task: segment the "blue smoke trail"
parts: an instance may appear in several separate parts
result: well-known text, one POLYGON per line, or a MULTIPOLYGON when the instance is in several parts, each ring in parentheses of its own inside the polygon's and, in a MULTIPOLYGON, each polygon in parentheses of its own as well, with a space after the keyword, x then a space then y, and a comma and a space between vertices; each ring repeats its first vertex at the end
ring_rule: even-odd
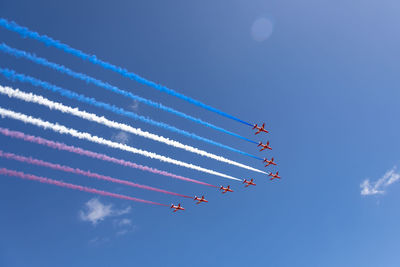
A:
POLYGON ((206 142, 213 145, 257 159, 261 160, 263 159, 236 149, 197 135, 177 128, 169 125, 165 123, 155 121, 151 119, 144 117, 132 112, 123 109, 113 105, 98 101, 96 99, 85 96, 51 84, 32 77, 17 73, 13 70, 8 69, 0 68, 0 74, 13 81, 17 80, 18 81, 32 84, 33 86, 40 87, 53 92, 58 93, 65 97, 79 101, 93 106, 99 107, 117 114, 121 115, 150 124, 155 126, 160 127, 179 134, 190 137, 194 139, 206 142))
POLYGON ((20 26, 14 22, 10 22, 3 18, 0 18, 0 25, 6 29, 17 33, 25 38, 27 37, 44 43, 48 46, 52 46, 78 57, 82 59, 101 66, 102 67, 111 70, 120 74, 123 76, 154 88, 160 91, 174 96, 193 104, 223 116, 242 123, 249 126, 254 126, 249 123, 217 109, 207 105, 197 100, 191 98, 175 91, 165 86, 159 85, 125 69, 106 62, 99 59, 94 55, 90 55, 69 46, 51 38, 45 35, 41 35, 36 32, 34 32, 25 27, 20 26))
POLYGON ((0 51, 9 54, 18 58, 24 58, 29 60, 37 64, 48 67, 57 71, 68 75, 86 82, 94 84, 105 89, 148 105, 168 112, 172 113, 176 115, 214 129, 228 134, 244 140, 254 144, 258 144, 257 142, 241 136, 235 133, 231 132, 207 122, 204 121, 198 118, 193 117, 184 113, 150 100, 144 98, 118 88, 102 81, 89 76, 82 73, 78 73, 73 71, 65 66, 50 62, 44 58, 37 57, 36 55, 20 50, 10 47, 3 43, 0 46, 0 51))

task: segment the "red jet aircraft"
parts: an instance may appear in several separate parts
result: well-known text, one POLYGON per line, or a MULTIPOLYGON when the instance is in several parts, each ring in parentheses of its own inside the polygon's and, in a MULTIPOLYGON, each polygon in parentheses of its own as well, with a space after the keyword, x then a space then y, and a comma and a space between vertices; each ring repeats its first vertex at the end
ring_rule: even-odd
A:
POLYGON ((229 184, 226 188, 222 186, 221 185, 220 190, 223 190, 222 194, 224 194, 228 192, 233 192, 235 191, 231 190, 229 184))
POLYGON ((172 212, 175 212, 179 210, 184 210, 186 209, 182 207, 180 203, 177 205, 178 206, 172 204, 171 207, 172 208, 175 210, 172 212))
POLYGON ((266 158, 265 157, 263 162, 268 164, 265 165, 265 167, 266 167, 270 165, 278 165, 274 162, 274 158, 272 156, 271 160, 269 160, 266 158))
POLYGON ((256 123, 253 128, 253 129, 257 129, 257 132, 254 134, 256 135, 262 132, 268 133, 270 131, 265 130, 265 124, 264 122, 260 128, 256 123))
POLYGON ((271 176, 270 180, 273 180, 277 178, 277 179, 281 179, 282 178, 278 175, 279 173, 279 171, 277 171, 274 175, 271 171, 271 174, 270 172, 268 176, 271 176))
POLYGON ((261 141, 258 145, 259 148, 261 145, 262 149, 259 151, 262 151, 266 149, 268 149, 272 150, 273 149, 269 146, 269 142, 268 140, 266 144, 263 144, 261 141))
POLYGON ((200 204, 202 202, 208 202, 204 197, 203 195, 201 198, 200 198, 196 196, 195 196, 194 200, 199 202, 195 203, 198 204, 200 204))
POLYGON ((247 187, 251 185, 256 186, 256 185, 253 181, 253 177, 252 179, 248 181, 248 179, 247 181, 246 179, 242 182, 247 184, 244 186, 247 187))

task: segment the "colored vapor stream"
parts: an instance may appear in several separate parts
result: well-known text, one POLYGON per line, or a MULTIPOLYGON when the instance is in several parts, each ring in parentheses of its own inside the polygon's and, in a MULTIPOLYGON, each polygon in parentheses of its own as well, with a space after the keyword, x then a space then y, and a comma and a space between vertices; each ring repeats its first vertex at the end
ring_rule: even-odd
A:
POLYGON ((152 120, 152 119, 142 116, 130 111, 127 111, 114 105, 113 105, 98 101, 96 99, 85 96, 51 84, 29 76, 23 74, 19 74, 12 70, 0 68, 0 74, 13 81, 17 80, 21 82, 28 83, 34 86, 40 87, 47 90, 60 94, 63 96, 97 107, 110 111, 116 114, 120 115, 147 123, 188 137, 208 143, 228 150, 260 160, 264 160, 261 158, 250 154, 222 144, 186 131, 177 128, 168 124, 152 120))
POLYGON ((149 158, 156 159, 162 162, 165 162, 206 173, 225 178, 233 180, 242 181, 240 179, 212 170, 188 163, 177 160, 151 152, 132 147, 127 145, 115 142, 96 136, 91 135, 90 133, 84 132, 80 132, 74 129, 66 127, 57 123, 56 124, 26 115, 21 113, 15 112, 11 110, 0 108, 0 116, 17 120, 26 123, 40 127, 44 129, 49 129, 60 134, 67 134, 74 137, 110 147, 119 149, 128 152, 141 155, 149 158))
POLYGON ((19 90, 8 87, 4 87, 0 85, 0 93, 12 97, 28 102, 35 103, 46 106, 50 109, 53 109, 76 116, 80 118, 99 123, 108 127, 124 131, 159 142, 194 153, 236 166, 249 170, 264 173, 264 172, 243 164, 207 152, 181 143, 161 136, 144 131, 138 128, 134 128, 128 125, 110 120, 104 117, 97 116, 96 114, 90 113, 55 102, 41 96, 30 93, 26 93, 19 90))
POLYGON ((165 190, 144 185, 137 184, 129 181, 117 179, 112 177, 90 172, 91 171, 86 171, 79 169, 52 163, 37 159, 22 156, 11 153, 4 152, 0 150, 0 157, 21 162, 30 164, 49 168, 79 175, 82 175, 88 177, 107 181, 120 184, 143 189, 162 193, 172 195, 188 198, 192 198, 192 197, 177 193, 172 192, 165 190))
POLYGON ((108 156, 107 155, 94 152, 77 147, 67 145, 62 143, 49 140, 43 138, 25 134, 21 132, 17 131, 13 131, 5 128, 0 128, 0 134, 13 138, 22 140, 40 145, 46 146, 51 148, 69 152, 97 159, 104 161, 111 162, 119 165, 152 173, 164 176, 181 180, 195 183, 212 187, 218 187, 213 185, 193 179, 177 175, 171 173, 146 166, 141 165, 128 161, 108 156))
POLYGON ((5 168, 0 168, 0 175, 5 175, 13 177, 40 182, 42 183, 55 185, 57 186, 81 191, 115 198, 129 200, 149 204, 162 206, 169 207, 169 205, 159 203, 141 199, 123 195, 100 190, 92 188, 82 186, 68 183, 51 179, 30 174, 25 174, 25 173, 7 169, 5 168))
POLYGON ((47 45, 47 46, 51 46, 64 51, 65 52, 100 66, 104 68, 118 73, 123 76, 161 91, 179 98, 195 105, 203 108, 218 114, 227 118, 231 119, 249 126, 254 126, 247 122, 236 117, 205 104, 197 100, 191 98, 175 91, 165 86, 159 85, 125 69, 106 62, 99 59, 94 55, 90 55, 69 46, 51 38, 45 35, 41 35, 38 33, 32 31, 25 27, 20 26, 14 22, 10 22, 4 18, 0 18, 0 26, 6 29, 17 33, 25 38, 30 38, 41 42, 47 45))
POLYGON ((189 115, 158 103, 136 95, 130 92, 121 89, 115 86, 109 84, 102 81, 89 76, 82 73, 78 73, 62 65, 51 62, 44 58, 40 58, 33 54, 7 46, 6 44, 2 43, 0 46, 0 51, 9 54, 18 58, 23 58, 31 61, 37 64, 48 67, 59 72, 103 88, 105 89, 148 105, 171 113, 184 118, 203 125, 216 130, 236 137, 254 144, 259 144, 254 141, 227 130, 204 121, 198 118, 193 117, 189 115))

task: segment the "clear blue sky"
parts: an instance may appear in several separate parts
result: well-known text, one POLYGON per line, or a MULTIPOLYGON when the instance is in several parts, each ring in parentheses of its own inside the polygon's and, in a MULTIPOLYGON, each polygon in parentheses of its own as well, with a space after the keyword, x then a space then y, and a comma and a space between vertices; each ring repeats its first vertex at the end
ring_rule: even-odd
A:
MULTIPOLYGON (((167 208, 107 198, 8 177, 0 176, 0 267, 122 266, 303 266, 308 267, 399 266, 400 259, 397 251, 400 236, 398 204, 400 200, 398 183, 374 184, 399 162, 399 125, 400 39, 398 32, 400 3, 394 0, 367 1, 359 0, 254 1, 236 0, 210 1, 97 1, 28 1, 0 1, 0 16, 18 23, 160 83, 250 122, 265 122, 272 133, 260 137, 271 142, 274 150, 260 155, 275 156, 282 179, 271 184, 266 177, 127 134, 128 144, 244 178, 256 178, 257 187, 244 190, 241 184, 57 134, 7 119, 0 119, 0 126, 59 141, 216 184, 231 184, 235 193, 222 195, 214 189, 170 179, 6 138, 0 136, 0 148, 5 151, 21 154, 191 195, 205 194, 210 203, 197 206, 189 200, 117 185, 1 159, 0 166, 168 204, 180 202, 188 209, 176 215, 167 208), (272 32, 265 41, 251 33, 254 23, 262 18, 272 23, 272 32), (362 196, 360 186, 368 178, 370 183, 369 193, 362 196), (373 189, 385 192, 374 194, 373 189)), ((125 89, 227 128, 244 136, 255 138, 249 128, 127 79, 32 40, 22 39, 14 33, 0 29, 0 41, 17 48, 32 52, 125 89)), ((0 65, 128 109, 134 108, 139 113, 252 153, 259 153, 253 145, 176 117, 142 105, 21 59, 0 54, 0 65)), ((19 88, 172 138, 262 169, 258 161, 69 100, 29 85, 10 82, 1 77, 0 84, 19 88)), ((38 106, 0 96, 1 106, 57 122, 110 139, 122 136, 116 131, 38 106)))

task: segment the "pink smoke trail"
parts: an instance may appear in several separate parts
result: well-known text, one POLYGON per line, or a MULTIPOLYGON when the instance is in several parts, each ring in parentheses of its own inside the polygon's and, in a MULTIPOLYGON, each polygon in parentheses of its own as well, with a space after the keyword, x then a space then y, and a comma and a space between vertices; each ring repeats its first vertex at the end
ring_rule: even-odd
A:
POLYGON ((107 176, 102 175, 88 171, 84 171, 80 169, 61 165, 52 163, 29 157, 30 158, 10 153, 4 152, 0 150, 0 157, 18 161, 30 164, 39 166, 46 167, 62 171, 76 174, 98 179, 105 180, 110 182, 117 183, 129 186, 158 192, 187 198, 192 198, 192 197, 177 193, 172 192, 165 190, 144 185, 137 184, 129 181, 123 180, 118 179, 107 176))
POLYGON ((63 182, 47 178, 24 173, 4 168, 0 168, 0 175, 5 175, 19 178, 24 179, 36 181, 43 183, 50 184, 58 186, 81 191, 100 195, 105 196, 113 197, 115 198, 129 200, 139 202, 156 205, 170 207, 167 205, 155 202, 149 201, 128 196, 113 193, 86 187, 63 182))
POLYGON ((13 131, 5 128, 0 128, 0 134, 10 137, 42 145, 56 149, 60 150, 67 151, 85 156, 102 160, 118 164, 124 166, 141 170, 181 180, 195 183, 212 187, 218 187, 213 185, 193 179, 177 175, 167 172, 141 165, 131 162, 120 159, 118 159, 102 154, 82 149, 77 147, 71 146, 61 143, 48 140, 43 138, 25 134, 21 132, 17 131, 13 131))

